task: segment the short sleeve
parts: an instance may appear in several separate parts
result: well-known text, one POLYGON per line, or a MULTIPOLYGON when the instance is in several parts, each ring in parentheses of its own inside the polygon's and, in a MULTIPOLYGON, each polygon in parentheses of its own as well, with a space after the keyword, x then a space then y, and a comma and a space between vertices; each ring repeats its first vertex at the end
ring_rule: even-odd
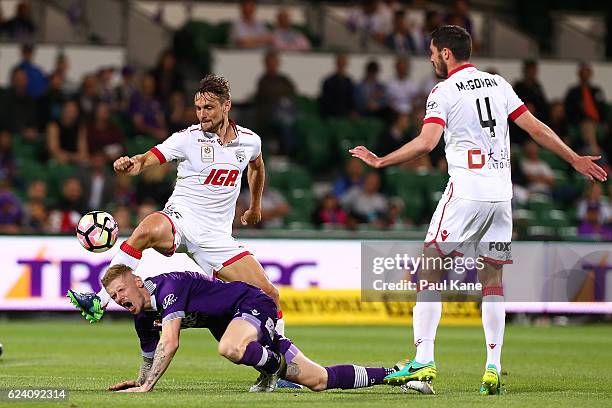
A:
POLYGON ((188 303, 188 292, 181 283, 181 280, 167 280, 162 286, 158 286, 156 297, 157 306, 159 311, 161 308, 161 323, 179 318, 185 317, 185 310, 188 303))
POLYGON ((432 123, 436 123, 444 127, 446 126, 448 114, 448 107, 447 98, 444 94, 443 88, 439 85, 436 85, 429 94, 426 105, 426 110, 423 124, 432 123))
POLYGON ((503 89, 504 95, 506 99, 506 105, 507 115, 509 119, 513 121, 517 119, 520 115, 527 111, 527 108, 523 102, 518 96, 510 84, 504 79, 500 76, 496 76, 501 80, 503 84, 503 89))
POLYGON ((181 132, 178 132, 173 134, 163 142, 150 149, 150 150, 159 160, 161 164, 162 164, 168 161, 177 160, 181 160, 185 158, 184 148, 184 144, 187 140, 186 135, 181 132))
POLYGON ((254 139, 255 139, 251 156, 250 161, 253 161, 257 159, 261 153, 261 148, 262 144, 261 139, 258 135, 254 135, 254 139))
POLYGON ((155 323, 157 318, 154 314, 142 313, 134 316, 134 322, 136 331, 140 341, 140 346, 143 357, 153 358, 160 336, 161 324, 157 328, 155 323))

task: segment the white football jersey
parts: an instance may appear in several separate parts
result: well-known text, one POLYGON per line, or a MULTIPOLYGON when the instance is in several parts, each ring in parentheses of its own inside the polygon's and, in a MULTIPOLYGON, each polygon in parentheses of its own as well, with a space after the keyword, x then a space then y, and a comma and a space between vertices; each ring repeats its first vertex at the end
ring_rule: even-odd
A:
POLYGON ((444 126, 445 151, 450 179, 454 187, 454 194, 461 198, 479 201, 506 201, 512 198, 510 147, 508 120, 514 120, 528 109, 523 103, 506 80, 500 76, 480 71, 470 64, 465 64, 450 72, 447 79, 434 87, 428 98, 424 123, 437 123, 444 126))
POLYGON ((166 206, 187 207, 197 216, 203 230, 218 233, 231 233, 237 198, 240 192, 242 175, 249 162, 254 160, 261 154, 261 140, 259 136, 247 128, 241 127, 230 121, 237 137, 226 145, 222 145, 219 137, 214 133, 202 132, 200 123, 173 134, 163 142, 150 150, 162 163, 173 160, 178 162, 176 186, 166 206))

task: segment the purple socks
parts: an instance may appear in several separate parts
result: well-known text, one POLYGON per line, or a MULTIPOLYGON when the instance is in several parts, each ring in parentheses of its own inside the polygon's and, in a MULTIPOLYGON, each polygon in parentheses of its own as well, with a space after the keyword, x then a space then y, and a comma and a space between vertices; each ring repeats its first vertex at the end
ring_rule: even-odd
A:
POLYGON ((366 387, 382 384, 385 376, 393 372, 393 369, 383 368, 372 368, 353 365, 335 365, 337 366, 325 367, 328 374, 327 389, 339 388, 344 389, 350 389, 366 387))

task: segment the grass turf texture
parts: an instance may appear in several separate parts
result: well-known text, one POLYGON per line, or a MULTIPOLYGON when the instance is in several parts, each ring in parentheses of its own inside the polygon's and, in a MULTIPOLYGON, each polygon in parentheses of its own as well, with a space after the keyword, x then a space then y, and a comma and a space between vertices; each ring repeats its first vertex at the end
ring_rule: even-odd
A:
MULTIPOLYGON (((5 321, 0 323, 0 341, 4 346, 4 353, 0 359, 0 389, 32 387, 37 388, 69 388, 70 396, 67 402, 37 403, 33 406, 71 407, 100 406, 140 407, 152 404, 165 407, 247 406, 251 408, 277 406, 328 407, 334 405, 364 407, 398 404, 405 406, 500 406, 577 407, 593 403, 597 406, 612 406, 612 352, 611 348, 612 326, 552 327, 507 327, 503 358, 507 393, 502 396, 480 397, 477 392, 484 369, 484 337, 479 327, 441 327, 438 331, 436 357, 439 373, 435 386, 438 395, 430 396, 403 393, 398 387, 382 386, 356 390, 338 390, 316 393, 306 390, 278 390, 271 394, 250 394, 246 391, 258 375, 252 368, 234 365, 217 355, 215 342, 206 330, 184 330, 181 335, 181 346, 169 368, 152 393, 144 394, 119 394, 105 391, 106 387, 122 380, 135 379, 141 360, 135 334, 130 321, 107 321, 95 326, 77 320, 5 321)), ((289 327, 287 333, 307 355, 323 365, 351 363, 374 366, 391 365, 408 352, 413 353, 411 329, 404 327, 289 327)), ((21 403, 0 401, 0 406, 25 406, 21 403)))

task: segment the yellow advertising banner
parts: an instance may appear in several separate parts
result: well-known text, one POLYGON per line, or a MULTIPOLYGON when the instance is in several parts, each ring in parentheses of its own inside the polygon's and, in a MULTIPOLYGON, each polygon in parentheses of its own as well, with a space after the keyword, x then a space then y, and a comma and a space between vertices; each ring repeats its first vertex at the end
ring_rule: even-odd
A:
MULTIPOLYGON (((303 290, 298 290, 287 287, 280 287, 282 312, 287 324, 308 325, 407 325, 412 324, 412 309, 416 303, 413 302, 361 302, 361 290, 327 290, 314 288, 303 290)), ((444 302, 441 323, 445 325, 481 325, 479 304, 475 302, 444 302)))

